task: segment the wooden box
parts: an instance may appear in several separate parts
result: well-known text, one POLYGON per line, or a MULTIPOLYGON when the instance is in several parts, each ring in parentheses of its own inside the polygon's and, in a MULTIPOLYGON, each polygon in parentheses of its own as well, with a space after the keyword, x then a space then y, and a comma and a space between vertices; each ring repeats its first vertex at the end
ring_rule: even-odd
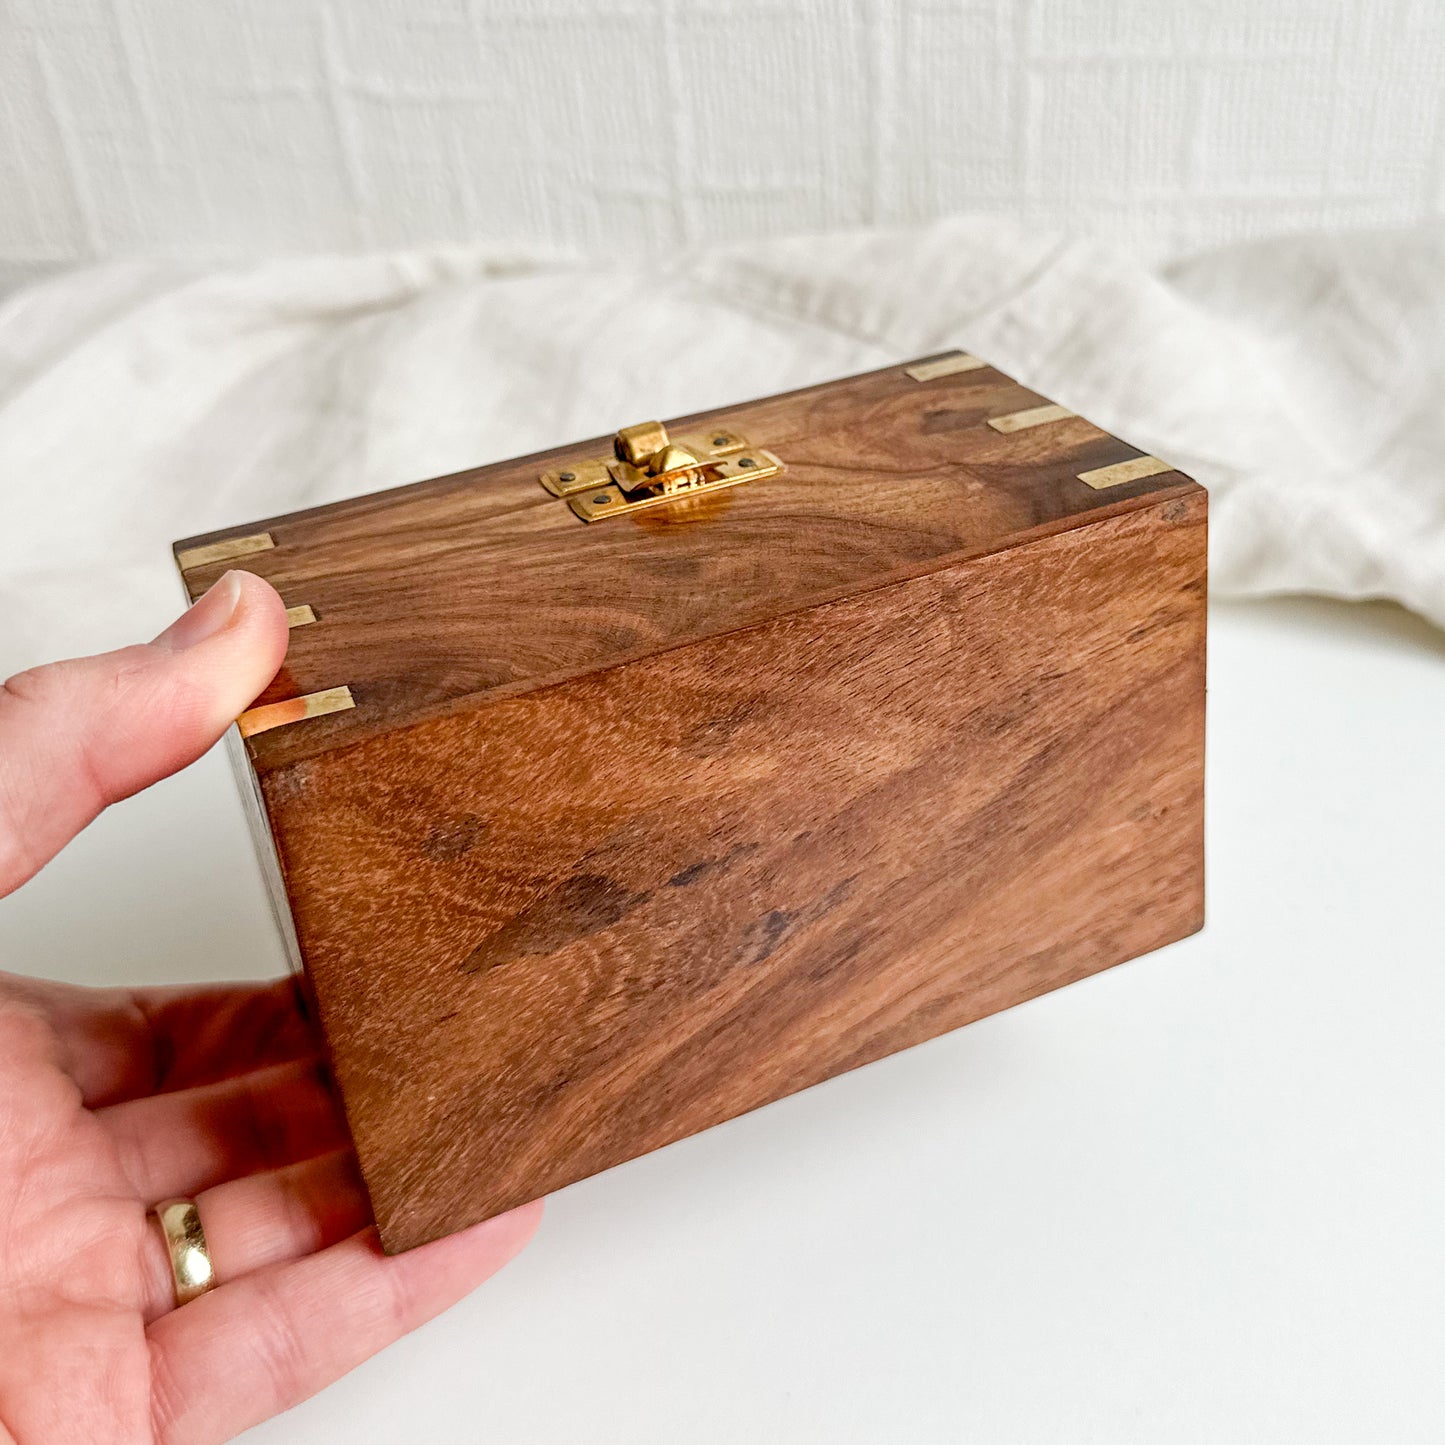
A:
POLYGON ((401 1251, 877 1058, 1180 938, 1201 926, 1207 497, 1196 483, 970 357, 954 353, 678 421, 597 440, 179 543, 177 558, 192 597, 234 564, 269 578, 294 612, 287 665, 239 726, 257 800, 256 824, 296 959, 304 968, 386 1249, 401 1251))

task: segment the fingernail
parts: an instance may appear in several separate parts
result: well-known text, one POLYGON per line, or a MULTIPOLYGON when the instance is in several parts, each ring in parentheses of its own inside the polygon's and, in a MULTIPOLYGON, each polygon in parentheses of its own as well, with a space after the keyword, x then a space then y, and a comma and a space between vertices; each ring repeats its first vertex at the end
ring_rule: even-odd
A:
POLYGON ((227 572, 194 604, 154 640, 154 645, 173 651, 179 651, 197 645, 221 631, 233 619, 241 594, 241 572, 233 570, 227 572))

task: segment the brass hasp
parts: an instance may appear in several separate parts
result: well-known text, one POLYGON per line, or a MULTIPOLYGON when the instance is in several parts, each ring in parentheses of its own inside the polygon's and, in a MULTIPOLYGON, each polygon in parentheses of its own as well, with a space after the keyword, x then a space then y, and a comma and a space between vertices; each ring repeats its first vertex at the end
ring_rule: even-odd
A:
POLYGON ((671 439, 663 423, 652 421, 620 428, 614 439, 614 458, 591 458, 544 472, 539 479, 546 491, 567 501, 573 512, 585 522, 662 505, 681 498, 779 475, 785 467, 771 451, 750 446, 747 439, 723 427, 671 439))

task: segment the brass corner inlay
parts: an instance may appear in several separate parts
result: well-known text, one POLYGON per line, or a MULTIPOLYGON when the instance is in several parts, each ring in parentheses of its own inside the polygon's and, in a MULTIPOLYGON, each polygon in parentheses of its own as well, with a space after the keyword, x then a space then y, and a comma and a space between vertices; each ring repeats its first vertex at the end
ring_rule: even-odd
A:
POLYGON ((923 382, 944 376, 985 368, 989 363, 959 350, 943 356, 904 367, 905 374, 914 381, 923 382))
POLYGON ((1073 418, 1076 414, 1061 405, 1048 404, 988 419, 987 425, 998 433, 1008 434, 1030 429, 1068 418, 1073 418))
POLYGON ((311 606, 306 604, 286 608, 287 626, 292 629, 317 622, 318 618, 311 606))
POLYGON ((260 533, 231 538, 180 551, 175 555, 179 569, 183 572, 249 555, 274 548, 275 543, 271 533, 260 533))
POLYGON ((347 710, 356 706, 349 686, 341 686, 251 709, 239 716, 237 724, 243 738, 248 738, 271 729, 312 718, 347 710))
POLYGON ((1171 464, 1149 455, 1145 455, 1104 467, 1077 474, 1078 480, 1095 489, 1103 489, 1143 479, 1176 470, 1171 464))

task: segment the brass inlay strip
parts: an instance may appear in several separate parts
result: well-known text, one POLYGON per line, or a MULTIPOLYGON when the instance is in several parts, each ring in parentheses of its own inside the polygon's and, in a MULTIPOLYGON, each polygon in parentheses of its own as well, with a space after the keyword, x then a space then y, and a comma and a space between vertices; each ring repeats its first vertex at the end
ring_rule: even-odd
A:
POLYGON ((906 367, 905 374, 918 383, 948 375, 984 368, 989 364, 974 356, 961 352, 954 352, 947 355, 906 367))
POLYGON ((988 419, 987 425, 999 433, 1013 433, 1076 416, 1071 410, 1056 404, 1049 404, 988 419))
POLYGON ((254 708, 241 714, 237 722, 242 737, 247 738, 276 727, 353 708, 356 704, 348 686, 342 686, 254 708))
POLYGON ((268 532, 227 539, 193 548, 186 549, 177 554, 177 564, 182 572, 228 560, 275 548, 274 538, 268 532))
POLYGON ((302 605, 286 608, 286 615, 289 628, 294 628, 315 623, 318 619, 311 605, 303 604, 302 605))
POLYGON ((1172 465, 1155 457, 1146 455, 1078 474, 1078 479, 1094 489, 1103 489, 1143 479, 1176 470, 1172 465))

